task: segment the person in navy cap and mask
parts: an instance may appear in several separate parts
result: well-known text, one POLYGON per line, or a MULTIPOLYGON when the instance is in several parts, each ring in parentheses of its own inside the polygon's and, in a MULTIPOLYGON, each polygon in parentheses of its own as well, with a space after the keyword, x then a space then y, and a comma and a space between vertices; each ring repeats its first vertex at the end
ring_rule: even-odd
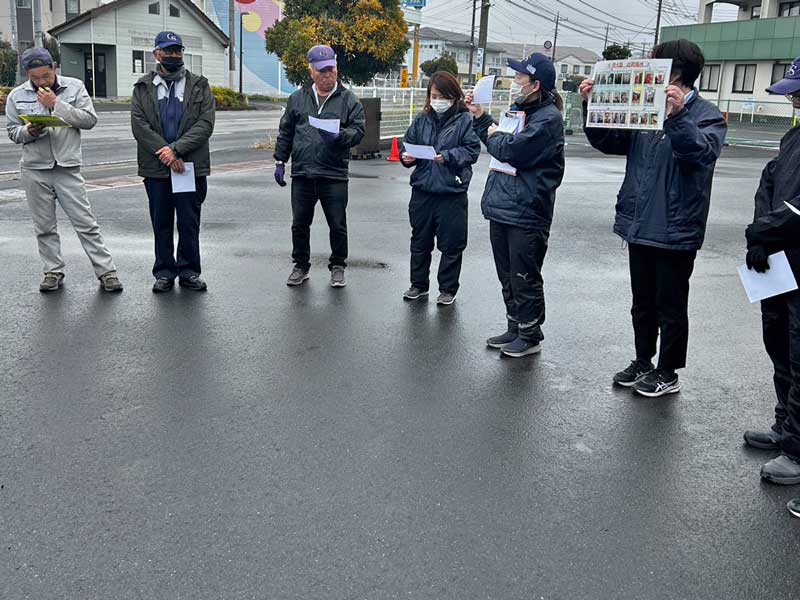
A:
POLYGON ((310 49, 307 55, 311 82, 292 94, 280 122, 274 157, 276 164, 274 176, 279 186, 285 186, 285 164, 291 157, 292 169, 291 201, 293 217, 292 232, 294 267, 287 281, 288 286, 299 286, 309 278, 310 262, 310 230, 317 202, 321 205, 330 230, 331 255, 329 260, 330 286, 344 288, 346 260, 348 255, 346 212, 348 200, 348 169, 350 149, 360 143, 365 133, 365 121, 364 110, 358 98, 338 81, 337 56, 331 46, 317 45, 310 49), (338 132, 331 132, 316 128, 309 121, 309 117, 338 122, 338 132))
MULTIPOLYGON (((777 397, 774 422, 768 431, 746 431, 743 438, 749 446, 760 449, 781 451, 780 455, 763 466, 761 472, 763 478, 777 484, 800 484, 800 291, 793 291, 761 301, 763 337, 765 347, 774 367, 774 384, 777 397)), ((755 209, 753 222, 746 229, 747 252, 746 261, 748 267, 758 272, 769 271, 769 255, 784 250, 796 277, 800 279, 800 217, 791 209, 800 210, 800 178, 797 173, 800 162, 800 128, 794 127, 783 136, 777 157, 768 163, 762 174, 759 187, 755 196, 755 209)), ((800 108, 800 57, 787 70, 784 78, 767 89, 768 93, 786 96, 796 110, 800 108)))
POLYGON ((138 170, 146 189, 155 241, 155 259, 153 274, 156 279, 152 289, 156 293, 169 292, 173 287, 176 276, 181 287, 196 291, 205 291, 208 285, 200 278, 201 270, 199 239, 201 208, 207 193, 206 177, 210 174, 209 139, 213 132, 215 117, 215 102, 207 78, 186 70, 183 60, 184 47, 180 35, 165 30, 156 36, 153 54, 157 62, 155 71, 143 76, 134 86, 131 114, 132 131, 138 143, 138 170), (195 191, 172 192, 171 172, 184 174, 187 163, 192 163, 195 191), (176 254, 173 239, 176 219, 179 239, 176 254))
MULTIPOLYGON (((666 89, 666 116, 662 131, 586 128, 585 133, 590 144, 605 154, 627 156, 625 177, 617 199, 614 231, 627 243, 632 293, 632 319, 636 357, 629 366, 613 375, 613 384, 631 388, 648 398, 680 392, 681 386, 677 372, 686 366, 689 332, 688 305, 690 281, 697 252, 703 244, 710 205, 711 187, 716 162, 720 155, 728 126, 718 108, 702 98, 693 84, 704 68, 704 56, 697 45, 687 40, 676 40, 660 44, 651 51, 653 59, 672 59, 670 83, 666 89), (651 363, 658 348, 658 363, 651 363)), ((595 82, 588 78, 579 85, 586 114, 586 104, 595 82)))
POLYGON ((472 92, 466 95, 467 107, 474 116, 473 126, 492 157, 516 170, 514 175, 500 170, 490 170, 481 204, 483 215, 490 223, 490 237, 497 274, 500 281, 507 314, 507 332, 487 339, 487 345, 510 357, 521 357, 539 352, 544 338, 541 327, 545 320, 545 302, 542 272, 553 215, 556 191, 562 181, 564 170, 564 137, 561 99, 555 91, 556 71, 552 61, 543 55, 536 53, 524 60, 508 60, 508 64, 516 73, 512 89, 513 103, 510 110, 524 112, 525 126, 516 134, 500 132, 491 117, 478 105, 473 104, 472 92))

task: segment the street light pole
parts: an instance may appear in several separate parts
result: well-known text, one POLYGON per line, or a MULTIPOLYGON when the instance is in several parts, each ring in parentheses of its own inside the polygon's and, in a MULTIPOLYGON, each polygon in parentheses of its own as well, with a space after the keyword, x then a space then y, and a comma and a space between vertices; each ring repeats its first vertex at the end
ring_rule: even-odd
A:
POLYGON ((661 18, 662 16, 663 0, 658 0, 658 8, 656 25, 655 34, 655 41, 654 46, 657 46, 659 41, 659 33, 661 18))

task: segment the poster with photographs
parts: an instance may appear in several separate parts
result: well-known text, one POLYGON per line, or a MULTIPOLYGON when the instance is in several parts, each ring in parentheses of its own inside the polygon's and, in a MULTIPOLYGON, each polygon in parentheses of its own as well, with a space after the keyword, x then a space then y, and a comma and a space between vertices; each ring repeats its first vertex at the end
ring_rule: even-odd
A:
POLYGON ((594 86, 588 102, 587 127, 647 130, 662 130, 665 117, 666 101, 665 89, 668 85, 672 64, 672 59, 642 59, 640 60, 606 61, 597 63, 594 70, 594 86))

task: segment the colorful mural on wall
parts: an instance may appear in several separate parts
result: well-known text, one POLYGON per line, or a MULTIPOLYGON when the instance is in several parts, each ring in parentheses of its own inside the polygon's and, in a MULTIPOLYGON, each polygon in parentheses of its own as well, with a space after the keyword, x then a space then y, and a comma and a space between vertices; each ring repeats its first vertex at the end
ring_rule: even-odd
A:
MULTIPOLYGON (((237 62, 239 50, 239 19, 242 19, 243 55, 244 68, 243 75, 243 92, 250 94, 287 95, 296 88, 286 79, 284 71, 275 55, 267 53, 265 49, 264 32, 281 17, 280 3, 276 0, 235 0, 235 26, 237 62)), ((206 0, 206 13, 225 33, 229 35, 229 0, 206 0)))

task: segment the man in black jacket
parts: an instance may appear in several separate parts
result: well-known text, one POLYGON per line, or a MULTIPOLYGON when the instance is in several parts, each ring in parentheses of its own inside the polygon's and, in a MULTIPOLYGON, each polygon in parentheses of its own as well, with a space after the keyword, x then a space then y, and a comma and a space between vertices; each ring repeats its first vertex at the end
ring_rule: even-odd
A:
POLYGON ((348 252, 346 209, 348 198, 348 169, 350 149, 360 143, 364 135, 364 110, 358 98, 338 82, 336 53, 329 46, 319 45, 312 48, 307 55, 312 82, 291 95, 279 126, 279 133, 274 154, 276 165, 274 176, 278 185, 285 186, 285 163, 291 156, 293 177, 291 194, 293 218, 292 230, 293 246, 292 256, 295 266, 287 281, 288 286, 299 286, 309 278, 310 262, 310 230, 317 201, 321 203, 330 231, 331 254, 329 264, 331 287, 344 287, 346 282, 344 274, 348 252), (309 117, 339 121, 339 130, 335 133, 319 129, 310 124, 309 117))
MULTIPOLYGON (((724 117, 715 106, 701 98, 693 85, 704 66, 704 57, 698 46, 686 40, 665 42, 652 50, 652 58, 673 59, 670 86, 666 89, 667 105, 663 132, 614 129, 586 128, 585 132, 592 146, 604 153, 627 156, 626 174, 617 201, 614 231, 628 243, 633 302, 631 310, 634 330, 636 357, 628 367, 614 376, 614 384, 628 387, 645 396, 654 397, 679 392, 680 384, 676 370, 685 367, 689 334, 688 311, 689 284, 697 251, 702 247, 710 204, 711 187, 714 169, 722 148, 727 129, 724 117), (652 362, 660 336, 658 364, 655 368, 652 362)), ((585 102, 591 93, 594 82, 586 79, 579 88, 585 102)))
POLYGON ((209 139, 213 131, 215 118, 215 102, 207 79, 187 71, 183 63, 183 45, 179 35, 167 31, 157 34, 153 53, 157 62, 156 70, 142 77, 134 86, 131 113, 132 132, 137 141, 138 171, 143 178, 149 201, 150 214, 155 238, 154 293, 171 291, 177 276, 181 287, 202 292, 208 288, 201 278, 199 238, 201 205, 205 199, 207 190, 206 178, 210 173, 209 139), (171 173, 184 173, 188 162, 194 168, 195 192, 173 192, 171 173), (176 258, 173 239, 176 215, 179 240, 176 258))
MULTIPOLYGON (((744 438, 746 443, 755 448, 781 451, 781 455, 762 466, 761 477, 777 484, 800 484, 800 291, 794 291, 764 300, 761 304, 764 345, 774 365, 774 382, 777 398, 774 423, 769 431, 745 431, 744 438)), ((783 138, 778 156, 766 165, 756 194, 754 220, 746 229, 747 251, 746 261, 749 268, 763 273, 769 269, 769 255, 784 250, 796 277, 800 276, 800 217, 791 209, 800 210, 800 179, 797 175, 797 168, 800 163, 800 128, 794 127, 783 138)), ((784 78, 766 90, 770 93, 787 95, 796 109, 800 109, 800 59, 796 59, 784 78)))

